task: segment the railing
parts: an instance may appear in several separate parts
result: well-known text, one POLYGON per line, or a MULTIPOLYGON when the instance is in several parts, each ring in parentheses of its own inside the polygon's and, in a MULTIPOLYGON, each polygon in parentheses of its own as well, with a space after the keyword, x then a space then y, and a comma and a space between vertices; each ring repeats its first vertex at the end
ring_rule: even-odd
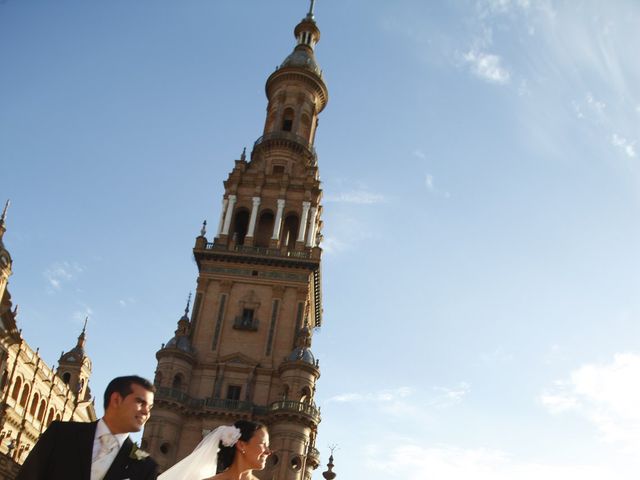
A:
POLYGON ((320 415, 320 410, 308 403, 294 401, 288 400, 283 400, 275 402, 270 405, 269 410, 273 412, 290 412, 301 413, 309 416, 313 418, 314 420, 319 421, 320 415))
POLYGON ((314 148, 312 144, 302 137, 287 131, 275 131, 266 134, 260 137, 256 140, 254 144, 254 148, 267 141, 276 140, 283 140, 287 141, 292 142, 306 149, 312 156, 314 160, 314 163, 317 162, 317 155, 314 148))
POLYGON ((307 259, 311 258, 311 251, 283 251, 279 249, 271 248, 240 245, 236 245, 231 248, 224 244, 206 243, 205 250, 226 251, 248 254, 261 255, 289 258, 307 259))
MULTIPOLYGON (((267 415, 271 413, 295 413, 302 414, 311 418, 316 422, 320 422, 320 410, 314 406, 308 403, 286 400, 278 401, 273 403, 267 407, 260 406, 247 401, 213 398, 200 399, 194 398, 180 390, 167 387, 158 387, 156 394, 157 400, 173 400, 191 408, 201 409, 202 408, 252 412, 256 415, 267 415)), ((312 449, 311 454, 316 451, 319 458, 318 450, 312 449)))

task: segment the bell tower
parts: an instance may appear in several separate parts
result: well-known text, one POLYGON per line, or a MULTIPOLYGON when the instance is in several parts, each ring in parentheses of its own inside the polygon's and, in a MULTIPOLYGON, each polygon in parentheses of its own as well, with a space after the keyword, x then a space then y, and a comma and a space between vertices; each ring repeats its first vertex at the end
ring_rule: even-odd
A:
POLYGON ((244 150, 226 180, 218 224, 212 239, 208 240, 205 222, 192 250, 199 270, 191 317, 186 310, 174 335, 157 353, 156 394, 154 412, 144 431, 143 444, 164 470, 186 456, 207 432, 222 424, 230 424, 239 419, 251 419, 265 423, 269 429, 273 453, 264 471, 254 472, 261 479, 308 480, 319 463, 319 453, 315 447, 320 412, 314 401, 317 380, 320 376, 319 364, 311 350, 314 329, 322 324, 321 283, 321 187, 314 143, 320 114, 327 104, 328 94, 314 51, 321 35, 315 21, 312 1, 309 11, 294 29, 295 48, 266 80, 267 112, 262 136, 256 139, 249 157, 244 150))

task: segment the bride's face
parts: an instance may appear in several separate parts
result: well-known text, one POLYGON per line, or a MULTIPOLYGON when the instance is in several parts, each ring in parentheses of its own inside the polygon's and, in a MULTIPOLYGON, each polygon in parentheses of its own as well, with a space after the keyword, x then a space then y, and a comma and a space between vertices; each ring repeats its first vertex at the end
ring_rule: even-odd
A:
POLYGON ((269 448, 269 436, 266 430, 261 428, 262 429, 257 430, 251 439, 247 442, 242 442, 241 451, 244 450, 244 454, 242 456, 248 464, 249 468, 259 470, 263 469, 265 467, 266 461, 271 452, 269 448))

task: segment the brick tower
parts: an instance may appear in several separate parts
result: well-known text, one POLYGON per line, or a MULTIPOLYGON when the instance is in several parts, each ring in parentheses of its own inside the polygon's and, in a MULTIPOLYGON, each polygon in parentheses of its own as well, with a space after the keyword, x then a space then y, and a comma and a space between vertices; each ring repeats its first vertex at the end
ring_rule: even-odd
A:
POLYGON ((187 455, 207 432, 222 424, 229 424, 238 419, 252 419, 264 422, 269 428, 273 453, 264 471, 254 473, 262 479, 307 480, 320 461, 315 442, 320 415, 314 401, 316 383, 320 375, 319 365, 310 348, 314 329, 322 324, 320 270, 321 188, 314 142, 319 114, 327 104, 328 92, 313 52, 321 35, 314 18, 312 0, 309 12, 295 28, 296 47, 266 81, 267 112, 263 134, 256 140, 249 158, 243 153, 226 180, 219 223, 212 242, 208 241, 204 225, 195 243, 194 254, 199 272, 191 317, 188 303, 183 316, 178 320, 175 334, 156 354, 158 362, 155 380, 158 390, 153 414, 144 431, 143 444, 165 470, 187 455))

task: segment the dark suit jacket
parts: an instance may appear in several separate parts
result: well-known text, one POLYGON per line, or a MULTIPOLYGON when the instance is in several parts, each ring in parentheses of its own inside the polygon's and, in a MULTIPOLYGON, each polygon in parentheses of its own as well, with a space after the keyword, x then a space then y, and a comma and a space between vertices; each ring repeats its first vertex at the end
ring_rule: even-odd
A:
MULTIPOLYGON (((78 422, 64 422, 54 421, 42 435, 25 461, 18 475, 16 480, 90 480, 93 443, 97 422, 90 423, 78 422)), ((122 479, 141 480, 155 480, 157 476, 157 465, 150 456, 140 460, 130 457, 134 444, 128 437, 114 459, 103 480, 118 480, 122 479)))

